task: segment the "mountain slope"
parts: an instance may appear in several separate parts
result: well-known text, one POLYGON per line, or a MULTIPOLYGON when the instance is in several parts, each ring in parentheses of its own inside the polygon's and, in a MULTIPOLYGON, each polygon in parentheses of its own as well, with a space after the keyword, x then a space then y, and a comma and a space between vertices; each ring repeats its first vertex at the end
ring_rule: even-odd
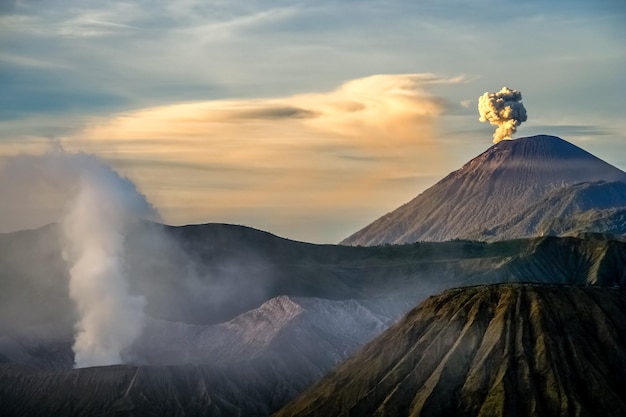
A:
MULTIPOLYGON (((182 227, 159 227, 159 232, 171 238, 166 245, 143 246, 143 240, 155 241, 150 230, 144 237, 133 237, 129 243, 126 256, 131 292, 145 295, 147 302, 146 314, 156 319, 206 325, 225 322, 278 296, 311 297, 342 300, 400 296, 413 297, 415 303, 430 295, 451 287, 506 281, 531 282, 552 282, 576 284, 600 282, 623 285, 626 266, 626 244, 618 241, 550 237, 488 243, 459 241, 380 247, 353 247, 333 245, 315 245, 283 239, 268 233, 238 226, 206 224, 182 227)), ((46 227, 41 229, 0 235, 0 335, 11 329, 35 326, 59 326, 70 331, 76 320, 73 304, 69 297, 67 267, 63 261, 56 228, 46 227)))
MULTIPOLYGON (((418 241, 442 241, 460 238, 471 238, 484 229, 489 229, 508 222, 555 190, 580 183, 604 181, 609 182, 626 182, 626 173, 610 165, 587 152, 557 137, 541 135, 499 142, 406 204, 382 217, 341 242, 346 245, 378 245, 388 243, 410 243, 418 241)), ((516 235, 507 235, 502 238, 523 237, 516 235)), ((520 217, 519 222, 524 222, 526 218, 520 217)))
POLYGON ((443 416, 576 416, 626 415, 626 291, 619 289, 506 284, 450 290, 429 299, 298 398, 278 412, 275 416, 443 416))
MULTIPOLYGON (((131 290, 146 296, 148 324, 142 337, 124 356, 131 365, 123 372, 103 370, 92 374, 69 370, 72 363, 71 343, 75 318, 68 294, 66 271, 54 227, 0 236, 0 352, 1 374, 11 368, 0 394, 0 406, 8 400, 17 406, 17 416, 27 403, 45 407, 45 398, 57 398, 49 405, 62 408, 75 402, 69 393, 56 392, 56 386, 69 388, 69 381, 79 381, 90 387, 102 387, 104 397, 119 399, 137 367, 146 378, 163 378, 138 391, 134 407, 145 407, 155 413, 158 408, 148 407, 141 398, 159 397, 156 403, 166 411, 183 400, 207 406, 169 387, 177 383, 201 386, 210 379, 201 397, 217 405, 209 415, 265 415, 279 408, 369 340, 379 334, 401 314, 425 298, 446 288, 496 282, 536 282, 626 286, 626 243, 608 240, 549 237, 489 243, 461 241, 378 247, 356 247, 309 244, 282 239, 271 234, 239 226, 209 224, 176 228, 158 226, 159 232, 173 239, 154 244, 152 232, 129 239, 127 258, 131 290), (27 385, 36 390, 30 403, 27 385), (159 365, 167 365, 168 372, 154 371, 159 365), (147 239, 155 246, 143 245, 147 239)), ((86 414, 104 398, 86 399, 98 391, 87 389, 84 404, 74 406, 74 415, 86 414)), ((186 408, 192 416, 195 405, 186 408)), ((113 402, 101 408, 108 411, 113 402)))
POLYGON ((477 231, 473 238, 486 241, 503 240, 514 238, 549 235, 558 235, 577 234, 589 232, 616 234, 622 234, 626 231, 615 216, 615 212, 626 210, 626 183, 620 182, 587 182, 561 188, 549 193, 545 197, 513 217, 505 223, 490 228, 477 231), (598 222, 603 220, 607 222, 602 228, 598 222))
POLYGON ((282 296, 268 301, 258 308, 245 313, 226 323, 204 326, 150 319, 142 337, 125 354, 133 365, 90 368, 72 371, 71 339, 66 339, 62 345, 47 346, 35 337, 13 339, 13 349, 9 349, 7 335, 0 336, 0 349, 9 363, 0 364, 0 415, 17 417, 58 415, 75 416, 123 415, 170 416, 240 416, 269 415, 316 381, 355 350, 379 334, 411 307, 413 303, 399 299, 343 300, 325 300, 282 296))
POLYGON ((587 234, 603 235, 605 238, 618 239, 622 241, 626 240, 626 207, 624 208, 614 208, 603 210, 592 210, 577 214, 565 219, 554 219, 550 226, 551 229, 563 235, 578 236, 584 237, 587 234))
MULTIPOLYGON (((280 296, 227 322, 210 325, 191 324, 148 318, 141 336, 123 355, 128 361, 136 365, 185 365, 216 364, 224 366, 260 359, 276 362, 290 363, 294 374, 299 372, 312 378, 321 376, 353 351, 378 335, 407 311, 415 305, 414 297, 395 297, 354 300, 332 300, 312 298, 280 296)), ((72 341, 74 337, 71 327, 64 328, 49 324, 5 331, 0 336, 0 362, 20 364, 37 369, 49 370, 68 369, 73 365, 72 341)))
POLYGON ((93 417, 116 416, 148 417, 157 416, 251 416, 268 415, 276 401, 282 401, 283 391, 291 389, 288 381, 274 379, 277 373, 258 374, 244 370, 230 370, 219 367, 203 366, 190 367, 118 366, 99 367, 60 371, 36 371, 23 366, 0 364, 0 414, 9 417, 26 416, 30 417, 69 416, 93 417), (269 389, 259 390, 256 385, 273 385, 274 391, 269 389))

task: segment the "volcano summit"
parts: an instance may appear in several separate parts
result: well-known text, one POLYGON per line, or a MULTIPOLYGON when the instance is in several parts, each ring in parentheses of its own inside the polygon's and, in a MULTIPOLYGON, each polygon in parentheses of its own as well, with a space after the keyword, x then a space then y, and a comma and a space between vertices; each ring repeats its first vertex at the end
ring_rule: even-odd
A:
POLYGON ((572 144, 555 136, 540 135, 499 142, 404 205, 385 215, 341 242, 347 245, 371 245, 412 243, 418 241, 443 241, 455 239, 496 240, 552 234, 564 234, 589 231, 584 228, 568 229, 563 221, 574 217, 580 219, 576 227, 588 216, 598 223, 598 218, 615 216, 617 211, 626 208, 626 173, 572 144), (558 230, 552 230, 557 220, 562 227, 558 230))

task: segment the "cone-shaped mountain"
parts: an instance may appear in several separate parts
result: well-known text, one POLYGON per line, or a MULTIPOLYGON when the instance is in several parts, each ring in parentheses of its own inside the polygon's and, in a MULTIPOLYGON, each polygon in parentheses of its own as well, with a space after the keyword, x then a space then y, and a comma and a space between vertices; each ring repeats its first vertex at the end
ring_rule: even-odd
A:
MULTIPOLYGON (((456 239, 496 240, 530 236, 543 233, 539 228, 554 216, 554 201, 547 201, 541 206, 543 200, 549 198, 551 194, 581 183, 588 183, 590 187, 597 187, 605 183, 618 182, 613 192, 617 197, 608 202, 601 197, 586 206, 602 209, 626 206, 626 173, 559 137, 541 135, 499 142, 404 205, 382 217, 346 239, 341 243, 351 245, 374 245, 390 243, 410 243, 418 241, 442 241, 456 239), (523 214, 534 207, 535 218, 523 214)), ((584 210, 568 199, 557 211, 579 214, 584 210)))

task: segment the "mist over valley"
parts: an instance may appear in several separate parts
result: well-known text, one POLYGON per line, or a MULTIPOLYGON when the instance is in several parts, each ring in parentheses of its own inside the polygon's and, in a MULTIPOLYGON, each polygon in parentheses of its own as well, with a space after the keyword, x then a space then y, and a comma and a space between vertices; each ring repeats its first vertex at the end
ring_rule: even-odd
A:
MULTIPOLYGON (((626 209, 624 173, 557 137, 539 136, 500 142, 398 210, 404 218, 428 215, 431 232, 416 241, 381 240, 402 229, 406 240, 413 232, 409 223, 385 217, 364 230, 383 231, 382 236, 340 245, 323 245, 294 241, 245 226, 218 224, 169 226, 158 223, 158 214, 132 184, 90 156, 55 153, 40 157, 60 184, 66 181, 78 191, 62 221, 35 229, 0 234, 0 394, 3 415, 27 416, 66 415, 244 415, 248 416, 287 415, 338 415, 358 408, 357 415, 371 415, 394 404, 390 416, 407 409, 415 397, 355 390, 327 401, 314 392, 334 385, 334 376, 357 386, 385 381, 384 370, 396 366, 386 351, 386 330, 416 306, 427 306, 441 291, 486 291, 479 304, 489 311, 530 306, 531 311, 499 315, 500 325, 480 312, 472 312, 472 322, 457 325, 483 329, 472 337, 473 349, 455 359, 453 369, 466 382, 449 382, 441 371, 406 382, 396 388, 419 396, 419 416, 439 415, 445 396, 462 392, 459 415, 478 415, 485 394, 482 383, 498 384, 502 374, 479 376, 491 368, 472 369, 484 349, 500 353, 506 344, 477 349, 479 345, 518 336, 491 335, 493 326, 513 326, 527 313, 535 344, 540 337, 567 353, 559 336, 543 325, 543 315, 566 314, 576 303, 543 301, 536 306, 496 293, 530 288, 528 296, 564 293, 571 299, 591 294, 600 309, 605 292, 583 288, 604 287, 612 299, 626 285, 626 245, 620 213, 626 209), (434 204, 442 192, 456 207, 458 226, 451 222, 450 211, 426 211, 424 204, 434 204), (480 227, 463 219, 486 214, 494 220, 488 232, 473 234, 480 227), (355 363, 378 343, 382 346, 373 366, 355 363), (480 215, 473 206, 483 192, 489 198, 480 215), (360 407, 372 395, 387 406, 360 407), (452 239, 436 230, 466 230, 452 239), (489 206, 508 214, 499 220, 489 206), (530 287, 507 287, 502 283, 525 283, 530 287)), ((623 328, 612 325, 623 318, 623 307, 610 307, 610 319, 594 314, 584 318, 583 328, 595 327, 594 352, 623 350, 623 328)), ((416 360, 435 367, 439 350, 452 347, 418 341, 430 334, 405 318, 399 325, 414 328, 418 342, 402 342, 395 350, 421 346, 416 360)), ((441 301, 441 308, 420 307, 420 321, 429 322, 445 314, 456 317, 475 303, 441 301)), ((619 407, 623 375, 599 373, 598 381, 614 391, 603 407, 619 407)), ((579 402, 584 410, 602 399, 597 388, 590 394, 578 383, 558 387, 576 402, 580 395, 596 398, 579 402)), ((541 390, 545 363, 535 362, 522 377, 527 391, 541 390)), ((588 353, 576 352, 578 373, 588 365, 588 353)), ((501 373, 523 371, 499 358, 501 373)), ((502 401, 523 401, 519 394, 507 392, 502 401)), ((586 340, 579 327, 572 327, 570 336, 586 340)), ((453 332, 455 320, 435 325, 453 332)), ((562 378, 566 368, 560 367, 550 378, 562 378)), ((569 318, 586 312, 584 302, 569 318)), ((623 361, 609 353, 609 361, 623 361)), ((458 336, 462 345, 468 336, 458 336)))

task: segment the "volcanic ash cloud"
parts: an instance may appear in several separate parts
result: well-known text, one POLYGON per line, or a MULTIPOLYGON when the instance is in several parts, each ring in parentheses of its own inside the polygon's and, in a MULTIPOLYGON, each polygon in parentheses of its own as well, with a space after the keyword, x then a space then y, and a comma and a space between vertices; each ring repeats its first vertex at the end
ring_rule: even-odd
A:
POLYGON ((510 89, 504 86, 499 92, 493 93, 485 92, 478 100, 478 109, 480 116, 479 120, 482 122, 491 122, 489 123, 498 127, 493 136, 493 142, 497 143, 503 140, 510 139, 517 129, 519 125, 527 120, 527 113, 522 101, 522 95, 520 91, 510 89))

